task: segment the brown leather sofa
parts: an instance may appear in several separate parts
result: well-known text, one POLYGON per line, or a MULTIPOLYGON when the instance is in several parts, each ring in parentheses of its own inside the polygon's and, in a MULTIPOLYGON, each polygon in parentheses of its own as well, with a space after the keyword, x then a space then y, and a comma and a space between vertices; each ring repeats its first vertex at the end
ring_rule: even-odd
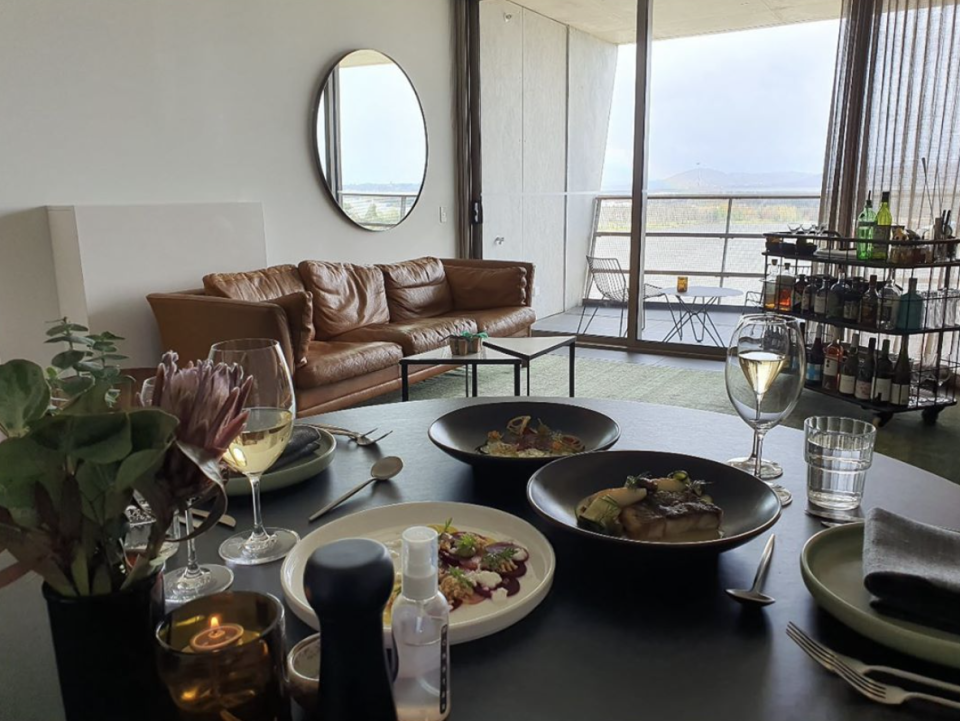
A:
MULTIPOLYGON (((531 305, 534 285, 534 265, 520 262, 422 258, 399 263, 373 266, 310 261, 242 273, 213 274, 204 277, 204 289, 146 296, 156 317, 164 347, 177 351, 182 359, 205 358, 213 342, 253 336, 278 340, 293 371, 299 416, 335 410, 400 388, 399 359, 442 346, 450 334, 484 331, 492 337, 527 336, 536 317, 531 305)), ((449 370, 452 366, 413 366, 410 373, 411 384, 449 370)))

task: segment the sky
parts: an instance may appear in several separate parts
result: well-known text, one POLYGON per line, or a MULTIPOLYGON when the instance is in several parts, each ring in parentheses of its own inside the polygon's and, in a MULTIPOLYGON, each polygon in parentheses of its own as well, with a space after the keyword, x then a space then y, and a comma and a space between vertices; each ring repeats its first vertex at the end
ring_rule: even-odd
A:
MULTIPOLYGON (((651 72, 649 180, 656 181, 700 167, 728 172, 822 172, 839 24, 834 20, 653 42, 651 72)), ((602 187, 604 191, 628 190, 632 187, 633 117, 636 45, 620 46, 602 187)))

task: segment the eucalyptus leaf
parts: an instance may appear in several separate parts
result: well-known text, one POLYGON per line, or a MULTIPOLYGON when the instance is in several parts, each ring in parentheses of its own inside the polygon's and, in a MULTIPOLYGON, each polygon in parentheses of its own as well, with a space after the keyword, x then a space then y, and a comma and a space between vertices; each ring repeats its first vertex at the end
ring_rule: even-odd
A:
POLYGON ((10 437, 20 436, 26 431, 30 423, 43 417, 50 403, 50 391, 42 368, 36 364, 26 360, 16 359, 0 364, 0 431, 10 437))
POLYGON ((89 379, 91 386, 77 396, 61 410, 61 415, 85 415, 110 412, 111 408, 105 397, 112 387, 112 383, 108 381, 96 381, 89 379))
POLYGON ((92 461, 98 463, 109 463, 119 461, 126 457, 131 451, 131 424, 127 413, 114 412, 83 415, 71 415, 64 413, 58 416, 46 418, 39 422, 31 435, 36 442, 44 446, 58 451, 72 459, 92 461))
POLYGON ((77 363, 81 361, 86 357, 86 352, 78 350, 68 350, 57 354, 51 359, 51 365, 61 370, 66 370, 73 367, 77 363))
POLYGON ((95 342, 89 337, 76 335, 69 333, 59 335, 55 335, 44 342, 47 343, 69 343, 92 346, 95 342))
POLYGON ((65 319, 57 319, 57 320, 49 322, 57 324, 46 332, 48 336, 60 334, 66 332, 87 332, 90 330, 85 326, 69 322, 65 319))
POLYGON ((91 388, 97 382, 93 378, 86 376, 81 376, 77 375, 59 380, 59 385, 66 395, 72 398, 78 396, 91 388))

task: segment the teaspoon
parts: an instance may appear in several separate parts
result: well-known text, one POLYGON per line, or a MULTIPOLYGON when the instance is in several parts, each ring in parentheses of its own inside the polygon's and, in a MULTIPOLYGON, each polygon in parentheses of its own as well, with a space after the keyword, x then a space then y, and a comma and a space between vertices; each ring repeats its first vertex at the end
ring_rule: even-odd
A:
POLYGON ((770 563, 774 547, 775 535, 771 535, 764 548, 754 581, 753 586, 749 589, 726 589, 727 594, 739 602, 749 605, 765 606, 774 603, 775 599, 760 592, 770 563))
POLYGON ((391 479, 400 473, 403 467, 402 459, 395 456, 389 456, 380 459, 373 465, 370 472, 371 478, 357 486, 311 515, 307 521, 312 522, 324 515, 372 483, 391 479))

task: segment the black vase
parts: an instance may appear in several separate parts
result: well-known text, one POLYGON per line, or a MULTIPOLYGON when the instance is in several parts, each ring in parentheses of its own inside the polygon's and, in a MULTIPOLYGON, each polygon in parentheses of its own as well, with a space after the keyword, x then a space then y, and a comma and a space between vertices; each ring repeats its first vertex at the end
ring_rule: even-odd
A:
POLYGON ((66 721, 129 721, 134 718, 152 721, 169 721, 176 717, 172 703, 158 676, 154 654, 154 632, 163 614, 163 584, 161 575, 157 574, 117 593, 86 597, 64 597, 45 584, 42 590, 48 609, 66 721))

